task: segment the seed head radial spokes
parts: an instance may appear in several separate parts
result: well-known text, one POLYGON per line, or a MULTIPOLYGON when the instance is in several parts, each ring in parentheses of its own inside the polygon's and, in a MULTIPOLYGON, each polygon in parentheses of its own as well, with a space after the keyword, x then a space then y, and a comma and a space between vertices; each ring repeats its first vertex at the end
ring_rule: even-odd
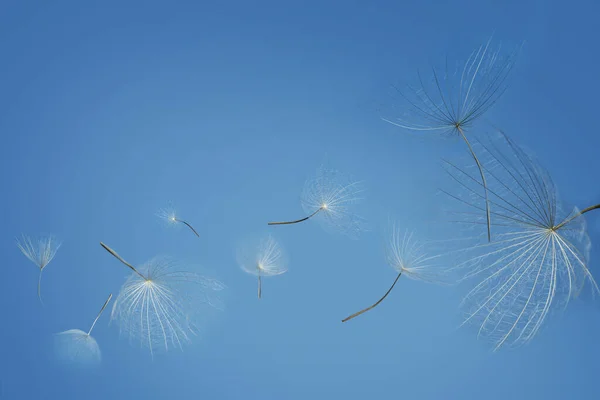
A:
POLYGON ((262 299, 262 288, 263 278, 267 277, 280 275, 288 271, 287 262, 283 249, 279 244, 271 235, 258 238, 254 238, 241 244, 237 250, 237 262, 241 269, 246 273, 255 276, 257 280, 257 293, 258 299, 262 299))
MULTIPOLYGON (((500 131, 496 137, 489 136, 489 143, 478 142, 478 155, 487 178, 488 201, 492 205, 491 220, 496 232, 494 241, 483 244, 476 243, 454 253, 459 257, 452 263, 454 270, 464 275, 461 281, 481 277, 460 304, 466 315, 463 324, 474 323, 478 325, 478 336, 493 340, 495 351, 505 346, 518 346, 528 343, 540 330, 551 311, 561 306, 566 307, 570 299, 578 295, 588 281, 591 285, 593 295, 600 290, 587 265, 590 242, 583 214, 600 208, 600 204, 567 212, 560 201, 556 187, 550 175, 529 155, 500 131)), ((463 194, 448 194, 467 210, 456 212, 465 218, 458 221, 465 224, 482 224, 481 217, 469 210, 482 210, 481 200, 486 200, 483 186, 474 170, 462 169, 448 162, 448 171, 463 194)))
POLYGON ((110 294, 97 315, 87 332, 79 329, 71 329, 57 333, 55 337, 57 349, 60 355, 69 361, 82 362, 88 362, 95 363, 101 361, 101 353, 99 345, 91 334, 98 320, 113 296, 110 294))
POLYGON ((25 256, 38 267, 39 271, 37 290, 37 294, 41 304, 44 305, 41 295, 41 290, 42 272, 48 265, 52 261, 61 245, 62 244, 51 236, 39 238, 34 245, 31 237, 23 235, 20 241, 17 238, 17 246, 22 253, 25 256))
POLYGON ((327 230, 331 232, 340 232, 352 238, 356 238, 358 234, 366 228, 365 221, 356 214, 355 208, 362 199, 362 193, 364 192, 363 183, 325 165, 321 165, 317 170, 317 175, 306 181, 304 187, 301 198, 302 209, 311 217, 318 214, 318 222, 327 230))
POLYGON ((432 67, 432 78, 430 82, 426 81, 418 73, 418 81, 420 85, 417 89, 409 87, 408 93, 395 87, 396 91, 409 107, 404 113, 414 114, 412 117, 391 119, 381 117, 384 121, 405 129, 415 131, 439 131, 454 136, 459 136, 465 143, 478 168, 484 190, 486 223, 488 242, 491 241, 491 213, 487 190, 488 186, 484 170, 478 157, 467 137, 466 131, 493 106, 506 90, 508 77, 514 65, 518 50, 505 57, 501 57, 499 51, 491 51, 491 37, 486 44, 473 51, 463 66, 460 73, 449 71, 447 59, 444 74, 439 73, 432 67))
POLYGON ((195 236, 199 237, 199 234, 195 228, 188 222, 178 217, 175 209, 170 203, 169 206, 165 208, 159 210, 159 211, 156 215, 170 225, 180 223, 185 225, 189 230, 193 232, 195 236))
POLYGON ((132 339, 138 340, 141 345, 149 348, 152 356, 156 350, 161 348, 167 351, 174 346, 183 350, 183 345, 191 340, 191 335, 195 333, 195 321, 191 318, 199 315, 199 310, 205 305, 216 307, 211 300, 211 292, 221 290, 225 287, 214 279, 208 279, 194 273, 179 270, 172 259, 161 257, 155 257, 138 267, 128 278, 120 290, 117 298, 113 304, 111 318, 118 321, 121 332, 125 332, 132 339))
POLYGON ((409 106, 405 113, 414 114, 405 118, 396 117, 393 119, 381 117, 384 121, 408 130, 421 131, 445 131, 449 133, 458 133, 457 128, 466 129, 485 114, 503 94, 508 86, 506 82, 514 65, 518 50, 505 57, 500 57, 500 51, 490 51, 491 37, 487 43, 471 53, 460 73, 449 71, 447 58, 443 75, 432 67, 432 79, 426 82, 418 72, 419 87, 408 86, 408 91, 400 89, 397 85, 392 86, 396 92, 409 106))
POLYGON ((378 306, 389 294, 395 286, 398 280, 403 274, 410 278, 432 283, 443 283, 442 275, 428 262, 440 256, 426 256, 422 250, 423 246, 413 239, 413 234, 407 231, 403 233, 394 225, 387 246, 387 263, 398 273, 392 285, 382 297, 372 305, 353 314, 342 320, 342 322, 346 322, 378 306))

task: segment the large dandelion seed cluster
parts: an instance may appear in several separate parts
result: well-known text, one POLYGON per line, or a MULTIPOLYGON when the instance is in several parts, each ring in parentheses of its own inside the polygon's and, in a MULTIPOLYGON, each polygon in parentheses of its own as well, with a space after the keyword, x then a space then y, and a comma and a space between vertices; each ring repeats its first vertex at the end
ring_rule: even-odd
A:
MULTIPOLYGON (((226 286, 218 280, 188 271, 169 257, 156 257, 137 267, 127 262, 111 248, 100 241, 101 246, 131 270, 132 272, 121 288, 113 304, 110 319, 118 324, 121 332, 131 340, 149 348, 151 356, 158 350, 168 350, 174 347, 183 348, 183 344, 189 342, 192 336, 197 336, 199 332, 198 322, 209 309, 223 309, 223 304, 218 294, 226 286)), ((98 320, 112 298, 111 293, 87 332, 77 329, 66 330, 55 335, 57 355, 63 360, 80 364, 93 364, 101 361, 101 350, 96 340, 91 334, 98 320)), ((41 273, 52 260, 61 244, 51 236, 43 237, 36 241, 26 235, 17 244, 22 253, 40 269, 38 284, 38 295, 41 302, 41 273)), ((176 217, 173 208, 160 211, 158 215, 172 222, 182 223, 199 236, 196 230, 188 223, 176 217)))
MULTIPOLYGON (((500 133, 479 144, 479 154, 484 159, 492 210, 492 223, 495 228, 494 241, 466 246, 454 255, 459 256, 453 267, 464 282, 476 279, 476 283, 464 299, 462 306, 466 316, 465 323, 477 323, 479 335, 491 340, 497 349, 504 345, 518 346, 529 342, 536 334, 551 311, 564 308, 572 297, 580 293, 585 283, 589 283, 593 292, 600 291, 589 269, 587 261, 591 244, 583 214, 600 206, 593 206, 583 210, 566 207, 561 202, 555 184, 546 170, 534 159, 504 134, 500 133)), ((457 188, 456 193, 445 192, 458 203, 457 220, 466 225, 480 225, 483 199, 482 188, 473 171, 448 162, 447 170, 457 188)))
POLYGON ((460 225, 460 231, 475 235, 463 243, 454 238, 446 243, 462 243, 449 254, 452 262, 446 272, 456 274, 459 282, 474 280, 475 284, 461 305, 466 315, 465 323, 471 322, 479 325, 479 334, 493 341, 495 350, 508 344, 516 346, 529 342, 539 331, 551 311, 562 307, 589 282, 594 292, 599 290, 588 267, 590 243, 583 214, 600 208, 597 204, 581 210, 564 206, 559 199, 558 192, 549 174, 530 156, 505 135, 501 133, 486 142, 485 135, 479 135, 474 139, 468 134, 474 125, 498 100, 507 88, 507 80, 515 62, 517 51, 503 57, 499 51, 492 51, 489 42, 474 51, 463 66, 455 69, 446 67, 442 72, 434 68, 430 81, 419 76, 419 85, 404 89, 394 87, 404 108, 393 116, 381 116, 385 121, 408 131, 421 132, 438 132, 461 138, 466 144, 471 162, 466 166, 458 166, 452 162, 445 163, 453 189, 444 192, 454 201, 454 221, 460 225))
MULTIPOLYGON (((589 251, 591 245, 583 214, 600 208, 600 204, 581 209, 565 207, 549 174, 530 156, 503 133, 487 138, 480 134, 473 138, 471 130, 500 98, 506 89, 509 75, 515 62, 516 51, 505 56, 488 41, 473 52, 463 65, 432 71, 430 80, 418 75, 418 85, 395 90, 405 105, 399 114, 382 117, 385 121, 408 131, 441 133, 458 137, 466 146, 468 166, 447 160, 448 183, 453 187, 443 192, 453 201, 453 214, 461 233, 470 232, 474 236, 463 241, 455 238, 445 243, 459 244, 449 252, 436 252, 404 227, 395 224, 387 237, 387 262, 396 276, 386 293, 373 304, 345 318, 345 322, 377 307, 390 294, 402 275, 414 280, 438 284, 449 284, 452 273, 459 276, 458 282, 474 282, 461 305, 466 316, 464 323, 475 323, 481 336, 490 339, 496 349, 508 345, 516 346, 529 342, 540 330, 547 317, 553 310, 562 308, 589 283, 593 293, 600 291, 589 269, 589 251)), ((219 294, 226 288, 220 281, 188 270, 170 258, 154 257, 141 264, 131 264, 104 242, 100 245, 131 272, 114 300, 110 317, 129 340, 149 349, 151 355, 160 350, 180 349, 199 333, 199 320, 207 310, 224 308, 219 294)), ((362 182, 323 164, 306 182, 300 196, 304 214, 300 219, 268 222, 269 226, 296 225, 310 220, 318 222, 325 230, 356 239, 367 227, 358 209, 365 190, 362 182)), ((258 299, 262 298, 263 278, 282 275, 289 270, 289 259, 280 242, 274 235, 276 227, 269 234, 246 241, 237 250, 237 264, 242 271, 256 279, 258 299)), ((88 330, 71 329, 55 335, 60 356, 73 361, 98 362, 101 358, 100 348, 91 333, 111 299, 112 293, 105 302, 88 330)), ((39 268, 38 295, 41 301, 41 276, 61 245, 50 236, 36 241, 24 236, 18 243, 19 250, 39 268)), ((170 204, 155 215, 170 225, 185 226, 198 238, 205 239, 188 221, 181 218, 170 204)))

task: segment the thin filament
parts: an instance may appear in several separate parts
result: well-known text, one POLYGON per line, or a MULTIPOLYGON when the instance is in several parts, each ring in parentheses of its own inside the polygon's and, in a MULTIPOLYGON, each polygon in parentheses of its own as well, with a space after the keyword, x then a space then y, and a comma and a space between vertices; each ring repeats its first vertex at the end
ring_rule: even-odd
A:
POLYGON ((467 145, 471 154, 475 161, 479 170, 484 190, 486 209, 487 233, 489 243, 491 240, 491 215, 488 196, 488 191, 486 178, 479 160, 474 151, 470 143, 466 137, 461 127, 457 125, 457 128, 463 139, 467 145))
POLYGON ((258 275, 258 299, 261 299, 262 288, 261 277, 262 276, 258 275))
POLYGON ((120 261, 125 265, 131 269, 137 274, 145 280, 146 280, 146 277, 140 273, 137 269, 127 262, 122 258, 113 250, 102 242, 100 242, 101 246, 120 261))
POLYGON ((99 318, 110 301, 112 297, 112 293, 111 293, 103 305, 101 309, 94 320, 88 332, 88 336, 90 335, 96 323, 99 318))
POLYGON ((43 307, 44 304, 41 295, 41 284, 43 268, 41 268, 40 271, 38 281, 37 291, 38 297, 43 307))
POLYGON ((296 220, 292 221, 278 222, 269 222, 268 225, 279 225, 294 224, 299 223, 305 221, 309 219, 315 215, 320 211, 323 210, 323 207, 321 207, 308 216, 301 219, 296 220))
POLYGON ((175 221, 180 222, 184 224, 198 237, 199 237, 199 235, 197 231, 187 222, 183 220, 175 218, 174 219, 175 221))
POLYGON ((357 312, 342 320, 342 322, 345 322, 358 316, 372 309, 381 303, 388 295, 394 287, 398 280, 402 274, 402 270, 397 276, 393 283, 386 293, 377 302, 370 306, 358 312, 357 312))

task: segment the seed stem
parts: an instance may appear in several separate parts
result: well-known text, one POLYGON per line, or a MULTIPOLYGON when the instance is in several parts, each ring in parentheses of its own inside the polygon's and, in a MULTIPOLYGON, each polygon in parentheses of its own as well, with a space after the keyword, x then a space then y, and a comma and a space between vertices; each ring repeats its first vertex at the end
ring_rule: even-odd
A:
POLYGON ((261 275, 259 273, 258 278, 258 299, 261 299, 262 287, 261 279, 261 275))
POLYGON ((112 297, 112 293, 111 293, 108 298, 103 305, 101 309, 94 320, 87 334, 89 336, 91 333, 97 321, 108 304, 112 297))
POLYGON ((127 262, 121 257, 112 249, 106 245, 102 242, 100 242, 101 246, 111 254, 125 265, 131 269, 137 274, 145 280, 147 280, 147 278, 143 275, 133 266, 127 262))
POLYGON ((342 320, 342 322, 347 322, 347 321, 356 317, 372 309, 382 302, 388 295, 394 287, 398 280, 402 274, 402 270, 397 276, 393 283, 386 293, 385 293, 383 297, 378 300, 377 302, 370 306, 358 312, 357 312, 342 320))
POLYGON ((43 268, 40 268, 40 271, 38 280, 38 284, 37 289, 38 297, 43 307, 44 304, 41 295, 41 284, 43 268))
POLYGON ((324 207, 321 207, 308 216, 301 219, 296 220, 292 221, 276 222, 269 222, 268 225, 279 225, 294 224, 299 223, 305 221, 309 219, 315 215, 320 211, 324 209, 324 207))
POLYGON ((558 230, 559 229, 570 222, 574 219, 585 213, 596 209, 600 209, 600 204, 596 204, 596 205, 591 206, 584 209, 567 219, 562 222, 554 228, 554 230, 558 230))
POLYGON ((199 237, 199 235, 197 231, 187 222, 183 220, 177 218, 173 218, 175 221, 180 222, 184 224, 198 237, 199 237))
POLYGON ((489 243, 491 240, 491 215, 488 196, 488 191, 486 178, 479 160, 474 151, 470 143, 466 137, 460 125, 457 125, 456 128, 467 145, 471 154, 475 161, 479 170, 483 185, 485 198, 486 208, 487 231, 488 241, 489 243))

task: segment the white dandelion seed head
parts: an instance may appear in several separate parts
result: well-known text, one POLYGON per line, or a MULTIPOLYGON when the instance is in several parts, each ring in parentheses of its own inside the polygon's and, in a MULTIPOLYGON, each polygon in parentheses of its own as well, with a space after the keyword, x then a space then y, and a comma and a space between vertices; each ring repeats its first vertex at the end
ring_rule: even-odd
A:
POLYGON ((214 279, 208 279, 198 274, 179 270, 174 261, 168 258, 156 257, 136 269, 143 277, 133 272, 122 287, 113 305, 110 319, 117 321, 121 332, 129 337, 132 342, 137 341, 141 346, 149 348, 152 354, 159 350, 168 350, 174 347, 181 348, 190 341, 196 326, 196 318, 200 316, 203 306, 220 309, 224 308, 215 292, 223 290, 226 286, 214 279))
POLYGON ((175 208, 170 202, 166 207, 159 209, 159 211, 155 215, 169 225, 173 225, 176 224, 177 220, 177 213, 175 208))
POLYGON ((412 279, 432 283, 444 284, 445 280, 443 272, 435 262, 436 256, 428 256, 424 250, 424 246, 413 238, 413 233, 407 230, 403 232, 395 224, 391 229, 390 238, 386 250, 387 262, 393 269, 412 279))
POLYGON ((320 210, 312 219, 318 220, 325 229, 331 232, 339 232, 353 238, 366 229, 365 220, 357 215, 355 209, 362 199, 362 195, 364 191, 363 184, 336 170, 321 165, 317 171, 316 176, 306 181, 301 198, 303 210, 308 215, 320 210))
POLYGON ((64 361, 72 363, 87 365, 98 364, 101 360, 101 352, 99 346, 94 338, 84 331, 77 329, 71 329, 59 333, 55 335, 55 349, 59 358, 64 361))
MULTIPOLYGON (((577 210, 565 212, 568 208, 561 205, 556 188, 549 174, 531 157, 504 135, 491 136, 490 143, 480 143, 478 151, 488 178, 493 234, 491 243, 475 243, 456 252, 457 259, 453 268, 461 273, 463 282, 477 277, 478 282, 469 292, 461 305, 466 315, 465 321, 479 325, 479 336, 491 340, 497 349, 503 346, 518 346, 528 343, 539 331, 547 316, 554 310, 566 307, 570 299, 580 293, 587 281, 595 292, 599 292, 598 287, 588 268, 589 241, 583 216, 577 214, 577 210)), ((447 171, 462 190, 462 195, 449 194, 457 201, 457 219, 463 224, 482 224, 481 212, 484 208, 482 188, 475 173, 451 164, 447 171)))
POLYGON ((267 235, 258 239, 248 240, 239 247, 237 253, 237 261, 240 267, 245 272, 257 276, 273 276, 280 275, 288 271, 288 266, 287 259, 282 247, 271 235, 267 235))
POLYGON ((473 51, 466 61, 452 68, 448 64, 447 59, 443 68, 433 68, 430 75, 419 74, 417 84, 409 85, 405 88, 394 86, 394 96, 398 103, 393 105, 390 117, 382 117, 384 121, 411 131, 458 134, 458 128, 467 129, 487 112, 503 94, 507 87, 507 80, 515 62, 518 50, 505 55, 501 51, 501 47, 492 48, 491 40, 473 51))
POLYGON ((52 260, 62 243, 52 236, 47 236, 34 239, 23 234, 21 240, 17 240, 17 245, 21 252, 42 271, 52 260))

